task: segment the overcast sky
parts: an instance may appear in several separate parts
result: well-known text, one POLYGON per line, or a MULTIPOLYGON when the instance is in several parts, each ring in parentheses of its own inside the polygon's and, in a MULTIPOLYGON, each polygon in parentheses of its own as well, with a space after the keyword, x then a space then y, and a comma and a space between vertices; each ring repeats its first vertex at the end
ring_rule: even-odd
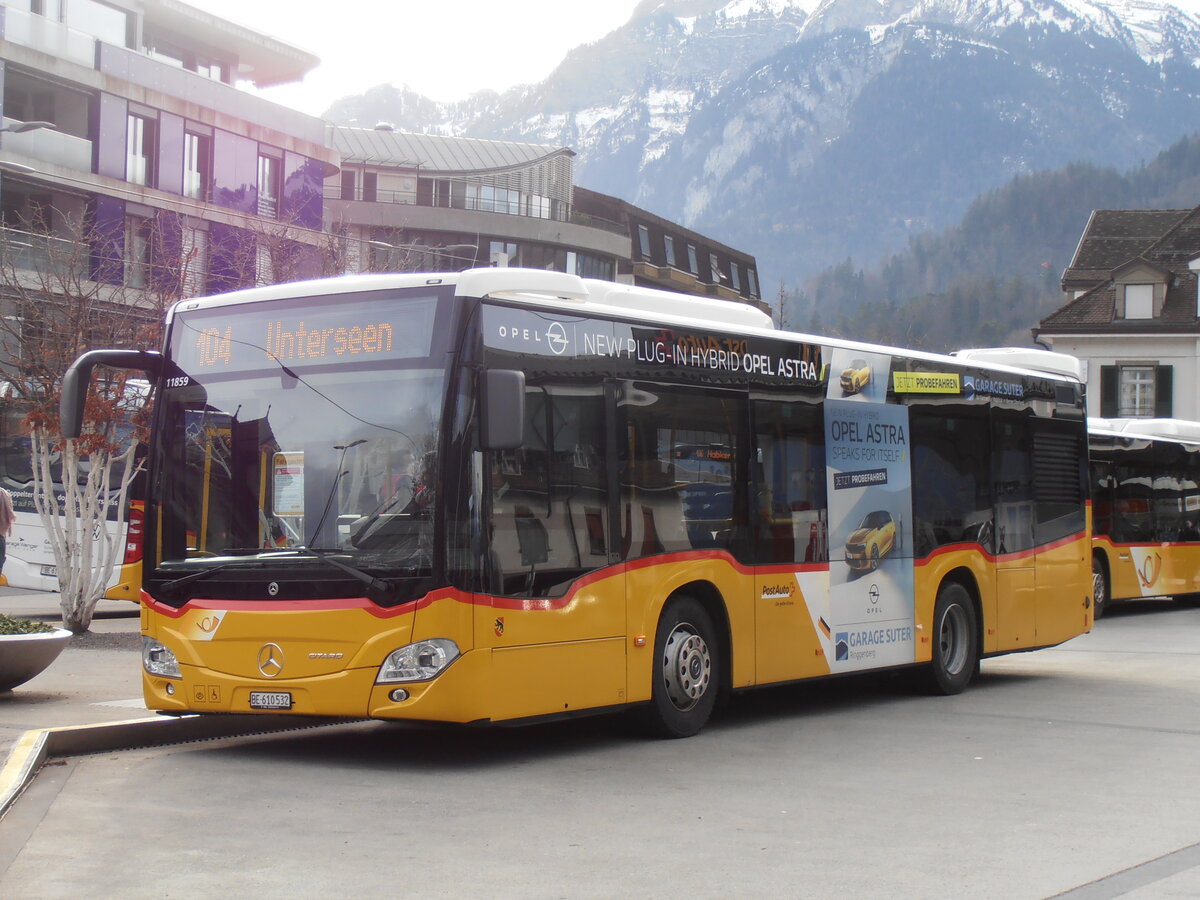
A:
MULTIPOLYGON (((245 25, 313 53, 323 61, 301 84, 283 86, 260 92, 269 99, 313 115, 321 115, 335 99, 387 82, 403 85, 437 101, 456 101, 486 87, 502 91, 515 85, 542 81, 573 47, 598 40, 627 21, 640 0, 337 0, 323 5, 299 4, 294 0, 188 0, 195 6, 245 25)), ((1176 0, 1175 5, 1196 14, 1200 0, 1176 0)), ((815 7, 819 0, 798 3, 805 8, 815 7)))
POLYGON ((572 48, 598 40, 627 21, 639 0, 424 0, 339 0, 324 4, 299 4, 292 0, 190 0, 194 5, 311 52, 323 61, 302 83, 262 91, 266 98, 313 115, 321 115, 335 99, 386 82, 404 84, 435 101, 459 100, 484 87, 499 90, 544 79, 572 48))

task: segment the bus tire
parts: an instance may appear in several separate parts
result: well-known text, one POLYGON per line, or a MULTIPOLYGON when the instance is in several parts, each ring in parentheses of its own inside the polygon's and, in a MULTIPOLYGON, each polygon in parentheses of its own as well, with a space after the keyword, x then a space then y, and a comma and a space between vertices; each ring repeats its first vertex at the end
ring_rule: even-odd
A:
POLYGON ((933 641, 932 659, 927 672, 926 686, 933 694, 950 695, 962 692, 979 669, 979 642, 975 608, 969 592, 960 584, 950 581, 940 588, 936 599, 932 633, 933 641))
POLYGON ((1092 563, 1093 605, 1094 620, 1099 620, 1107 609, 1109 600, 1109 587, 1107 574, 1104 563, 1099 554, 1093 554, 1092 563))
POLYGON ((647 732, 656 737, 679 738, 693 736, 706 724, 715 706, 720 684, 720 663, 716 633, 709 615, 704 606, 692 597, 682 596, 668 602, 663 611, 656 630, 651 701, 642 711, 642 724, 647 732))

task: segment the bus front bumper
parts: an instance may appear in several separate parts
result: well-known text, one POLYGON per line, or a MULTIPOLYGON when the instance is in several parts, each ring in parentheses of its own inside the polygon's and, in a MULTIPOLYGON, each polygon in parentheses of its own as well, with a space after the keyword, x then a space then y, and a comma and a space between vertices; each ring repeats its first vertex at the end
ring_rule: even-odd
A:
POLYGON ((479 685, 488 683, 491 651, 475 650, 464 653, 435 678, 426 681, 383 684, 375 684, 379 667, 349 669, 312 677, 283 680, 237 678, 205 668, 181 665, 181 678, 167 678, 143 672, 143 691, 147 708, 171 714, 234 713, 397 719, 459 723, 477 722, 487 717, 487 698, 480 696, 479 685))

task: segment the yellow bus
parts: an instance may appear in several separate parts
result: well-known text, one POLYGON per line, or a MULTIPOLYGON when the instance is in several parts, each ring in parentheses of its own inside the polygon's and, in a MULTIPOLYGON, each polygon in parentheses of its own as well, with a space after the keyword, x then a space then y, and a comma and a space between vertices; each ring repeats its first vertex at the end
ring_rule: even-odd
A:
POLYGON ((1094 616, 1100 617, 1107 606, 1132 600, 1176 597, 1200 592, 1200 423, 1171 419, 1093 419, 1089 421, 1090 470, 1094 528, 1093 540, 1094 616))
POLYGON ((450 274, 354 276, 261 288, 180 302, 169 313, 163 351, 91 351, 75 363, 64 382, 64 431, 77 431, 83 389, 96 363, 148 370, 158 390, 149 456, 142 632, 145 702, 162 713, 288 713, 467 723, 516 722, 627 709, 662 736, 691 736, 707 722, 719 696, 761 686, 881 669, 914 668, 928 690, 957 694, 987 657, 1057 644, 1090 629, 1092 618, 1083 390, 1076 376, 1041 370, 775 331, 768 316, 748 306, 535 270, 488 268, 450 274), (861 566, 852 538, 868 513, 890 522, 887 547, 861 566), (868 370, 847 394, 839 373, 868 370))

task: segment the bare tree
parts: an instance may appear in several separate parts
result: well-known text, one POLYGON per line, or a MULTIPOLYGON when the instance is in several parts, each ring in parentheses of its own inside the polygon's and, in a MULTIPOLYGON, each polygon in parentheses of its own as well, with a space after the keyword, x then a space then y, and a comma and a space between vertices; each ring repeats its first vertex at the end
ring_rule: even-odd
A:
POLYGON ((154 247, 167 241, 176 223, 167 218, 148 220, 115 231, 98 227, 88 216, 69 216, 44 207, 19 223, 20 227, 4 229, 0 252, 0 343, 0 370, 27 413, 24 420, 29 430, 34 499, 55 558, 64 628, 78 633, 88 630, 97 601, 104 595, 120 552, 129 490, 144 421, 136 407, 145 400, 144 392, 130 390, 128 373, 108 373, 90 394, 85 409, 85 433, 76 440, 61 439, 57 412, 63 373, 80 354, 97 346, 138 347, 157 344, 163 308, 180 294, 182 260, 175 270, 153 268, 154 247), (109 527, 110 509, 115 511, 115 527, 109 527))
POLYGON ((120 226, 103 226, 86 214, 72 216, 50 208, 36 208, 14 228, 5 228, 0 246, 0 371, 28 409, 35 504, 44 524, 56 562, 64 627, 76 632, 87 631, 97 602, 104 596, 121 549, 129 489, 137 469, 138 446, 148 438, 149 411, 143 391, 133 390, 128 372, 103 372, 90 390, 84 413, 84 435, 75 439, 62 439, 58 417, 62 375, 78 357, 91 348, 152 348, 161 345, 164 314, 169 305, 185 296, 343 273, 350 268, 351 243, 337 233, 315 232, 283 220, 247 217, 239 225, 208 228, 167 210, 146 218, 127 217, 120 226), (115 527, 108 527, 110 510, 115 510, 115 527))

